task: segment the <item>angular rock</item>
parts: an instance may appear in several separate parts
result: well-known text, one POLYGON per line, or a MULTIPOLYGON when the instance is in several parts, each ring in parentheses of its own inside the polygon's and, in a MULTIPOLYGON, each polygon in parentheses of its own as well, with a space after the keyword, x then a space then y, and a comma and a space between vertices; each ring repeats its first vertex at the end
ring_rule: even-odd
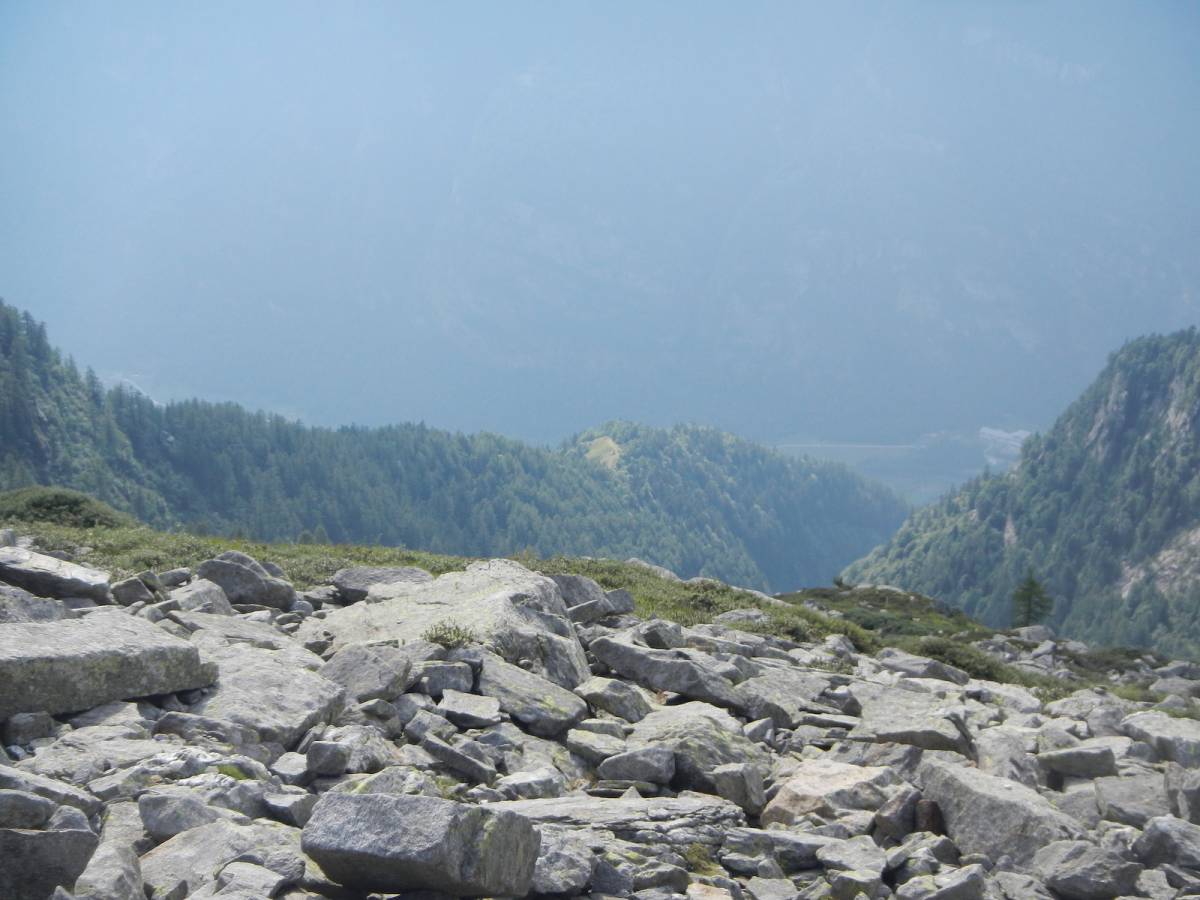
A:
POLYGON ((598 766, 608 758, 626 752, 626 740, 611 735, 576 728, 568 731, 563 742, 567 749, 591 764, 598 766))
POLYGON ((676 788, 713 792, 715 788, 710 772, 719 765, 742 762, 757 765, 766 771, 768 759, 762 748, 743 736, 740 723, 726 712, 708 704, 695 701, 656 710, 636 724, 627 742, 630 749, 642 747, 658 747, 670 749, 675 754, 675 777, 672 783, 676 788))
POLYGON ((156 843, 161 843, 181 833, 228 817, 193 795, 149 791, 138 798, 138 807, 145 830, 156 843))
POLYGON ((668 747, 647 746, 617 754, 609 757, 600 763, 597 771, 600 777, 608 780, 648 782, 654 784, 665 785, 670 783, 675 774, 675 752, 668 747))
POLYGON ((102 809, 102 802, 90 793, 69 784, 38 774, 0 765, 0 789, 28 792, 48 799, 59 805, 71 806, 80 810, 89 816, 97 815, 102 809))
POLYGON ((1038 754, 1038 761, 1045 769, 1064 775, 1089 778, 1117 775, 1116 757, 1110 745, 1080 744, 1080 745, 1038 754))
POLYGON ((399 648, 386 645, 351 644, 344 647, 333 655, 319 670, 322 676, 343 686, 349 698, 359 703, 374 699, 392 700, 408 689, 412 682, 410 675, 412 664, 410 656, 399 648))
POLYGON ((71 887, 86 867, 99 842, 97 836, 87 828, 85 819, 78 828, 49 828, 45 830, 0 827, 0 896, 8 900, 45 900, 59 887, 71 887))
POLYGON ((105 836, 74 885, 73 893, 76 900, 145 900, 146 895, 137 853, 132 847, 115 840, 110 840, 105 836))
POLYGON ((890 788, 898 782, 896 775, 888 768, 850 765, 830 760, 820 759, 802 762, 780 787, 761 815, 763 826, 777 823, 789 826, 806 815, 815 814, 824 817, 834 817, 839 811, 854 810, 876 810, 886 802, 890 788))
POLYGON ((572 896, 581 895, 591 879, 597 863, 597 859, 586 839, 570 830, 546 826, 540 829, 541 843, 532 883, 532 890, 538 894, 572 896))
POLYGON ((25 590, 39 597, 62 598, 86 597, 98 603, 108 603, 110 574, 18 547, 2 547, 0 551, 0 581, 25 590))
POLYGON ((111 589, 112 596, 116 603, 122 606, 131 606, 136 603, 149 604, 157 602, 158 598, 139 577, 134 576, 112 584, 111 589))
POLYGON ((299 844, 300 830, 277 823, 258 821, 248 825, 236 825, 224 819, 182 832, 141 857, 142 876, 149 900, 160 900, 187 896, 212 883, 224 866, 246 855, 251 855, 262 865, 290 880, 299 880, 304 874, 304 861, 299 844))
POLYGON ((1188 770, 1174 763, 1169 763, 1164 774, 1164 788, 1167 795, 1171 814, 1194 824, 1200 824, 1200 770, 1188 770))
POLYGON ((762 771, 757 766, 740 763, 729 763, 715 767, 709 775, 719 796, 739 806, 750 816, 759 816, 766 804, 762 771))
POLYGON ((806 715, 813 712, 826 713, 837 713, 824 704, 818 703, 817 699, 830 685, 830 678, 823 673, 800 669, 784 669, 744 680, 737 685, 735 690, 739 700, 740 711, 751 721, 769 717, 777 728, 792 728, 802 723, 806 715))
POLYGON ((1075 840, 1083 837, 1082 829, 1074 820, 1055 809, 1035 791, 1010 781, 935 759, 925 759, 918 768, 917 780, 925 798, 937 802, 945 822, 947 833, 964 853, 993 854, 1001 846, 1019 868, 1028 866, 1038 849, 1057 840, 1075 840))
POLYGON ((501 713, 499 701, 493 697, 486 697, 453 690, 445 690, 438 706, 444 716, 461 728, 485 728, 501 722, 501 713))
POLYGON ((375 585, 421 584, 433 581, 433 576, 425 570, 414 567, 354 567, 337 570, 331 580, 343 604, 357 603, 366 599, 370 589, 375 585))
POLYGON ((556 583, 509 560, 494 560, 471 564, 464 572, 447 573, 428 583, 379 585, 370 588, 368 600, 330 613, 324 620, 306 619, 298 633, 302 641, 327 635, 336 649, 348 643, 418 640, 433 627, 449 623, 471 631, 481 643, 489 645, 508 660, 529 660, 531 671, 568 690, 591 676, 586 660, 556 583))
POLYGON ((266 741, 275 741, 291 749, 309 728, 322 721, 330 721, 344 703, 344 693, 341 686, 313 672, 296 666, 295 661, 302 654, 312 657, 317 666, 321 660, 297 647, 283 652, 260 649, 241 644, 233 644, 214 651, 213 655, 220 668, 220 677, 215 688, 191 707, 193 713, 227 721, 253 729, 266 741))
POLYGON ((286 581, 270 574, 260 565, 250 557, 230 551, 217 558, 205 561, 197 569, 198 578, 213 582, 222 589, 231 604, 258 605, 283 610, 289 609, 295 595, 292 585, 286 581))
POLYGON ((952 719, 954 705, 933 695, 900 689, 877 686, 855 685, 853 692, 861 705, 861 721, 851 732, 851 738, 887 743, 903 743, 929 750, 950 750, 962 753, 967 753, 967 740, 952 719))
POLYGON ((889 647, 882 650, 876 655, 876 659, 884 668, 914 677, 935 679, 947 681, 960 685, 966 685, 971 676, 963 670, 939 661, 905 652, 896 648, 889 647))
POLYGON ((194 689, 211 684, 216 674, 210 666, 202 664, 197 648, 142 619, 114 611, 93 613, 85 618, 52 623, 0 624, 0 721, 18 712, 44 711, 54 714, 84 710, 115 700, 194 689))
POLYGON ((53 622, 77 617, 77 613, 62 602, 52 599, 37 597, 22 589, 11 585, 0 584, 0 625, 15 623, 42 622, 53 622))
POLYGON ((1134 851, 1143 864, 1149 867, 1171 864, 1200 871, 1200 827, 1171 816, 1152 818, 1134 845, 1134 851))
POLYGON ((1067 900, 1107 900, 1134 893, 1141 866, 1087 841, 1055 841, 1037 851, 1032 861, 1031 869, 1048 887, 1067 900))
POLYGON ((596 658, 614 671, 642 686, 657 691, 670 691, 692 699, 729 708, 738 706, 738 698, 730 681, 697 662, 683 650, 658 650, 638 645, 626 640, 601 637, 591 642, 589 649, 596 658))
POLYGON ((218 584, 204 579, 197 579, 170 592, 170 598, 178 602, 180 610, 229 616, 233 615, 234 611, 228 597, 218 584))
POLYGON ((478 691, 481 695, 499 700, 500 709, 532 734, 544 737, 554 737, 564 732, 587 716, 587 704, 570 691, 539 676, 506 662, 495 654, 484 654, 478 678, 478 691))
POLYGON ((388 893, 429 890, 457 896, 524 896, 531 888, 541 839, 527 818, 487 807, 465 805, 429 797, 411 796, 328 794, 319 802, 303 832, 303 849, 330 878, 350 888, 388 893))
POLYGON ((1102 777, 1093 781, 1100 816, 1104 819, 1140 828, 1151 818, 1168 814, 1170 810, 1163 777, 1156 772, 1139 775, 1102 777))
POLYGON ((1162 759, 1175 762, 1187 768, 1200 768, 1200 721, 1172 717, 1160 712, 1140 712, 1123 719, 1122 729, 1128 736, 1152 746, 1162 759))
POLYGON ((621 680, 595 676, 575 687, 574 692, 594 707, 611 713, 631 723, 641 721, 653 708, 650 703, 639 689, 621 680))

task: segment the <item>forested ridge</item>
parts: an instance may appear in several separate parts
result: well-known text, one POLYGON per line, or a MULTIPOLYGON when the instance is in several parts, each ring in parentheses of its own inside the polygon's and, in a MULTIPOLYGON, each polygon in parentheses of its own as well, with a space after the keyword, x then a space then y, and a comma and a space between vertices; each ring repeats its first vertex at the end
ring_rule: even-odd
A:
POLYGON ((1191 329, 1164 336, 1151 336, 1132 341, 1113 355, 1098 378, 1046 433, 1028 439, 1019 464, 1006 475, 983 475, 929 507, 916 511, 889 542, 847 569, 849 579, 892 583, 952 602, 991 625, 1007 624, 1013 589, 1031 568, 1057 600, 1052 621, 1070 635, 1098 643, 1155 646, 1172 653, 1200 653, 1200 334, 1191 329))
POLYGON ((907 512, 895 495, 837 465, 790 458, 713 429, 691 426, 660 429, 615 422, 548 450, 492 434, 458 434, 413 424, 374 428, 316 428, 233 404, 193 400, 160 405, 127 386, 108 388, 53 347, 42 324, 26 313, 0 303, 0 489, 53 483, 88 492, 156 526, 277 540, 368 542, 479 556, 520 552, 646 558, 680 572, 777 590, 827 581, 844 565, 888 537, 907 512))

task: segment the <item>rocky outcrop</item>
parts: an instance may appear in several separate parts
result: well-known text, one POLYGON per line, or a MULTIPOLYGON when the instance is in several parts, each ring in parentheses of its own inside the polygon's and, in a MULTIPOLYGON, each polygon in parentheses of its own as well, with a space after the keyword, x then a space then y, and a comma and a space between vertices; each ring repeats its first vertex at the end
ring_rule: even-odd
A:
MULTIPOLYGON (((738 629, 758 626, 748 611, 695 627, 633 617, 630 600, 581 576, 544 577, 508 560, 481 563, 436 579, 412 570, 341 570, 337 583, 297 594, 278 567, 230 552, 197 567, 124 579, 114 607, 0 626, 0 897, 111 900, 202 898, 332 900, 374 895, 633 897, 640 900, 822 898, 1005 900, 1176 896, 1200 883, 1200 764, 1195 723, 1088 687, 1046 706, 1019 686, 978 681, 936 660, 892 650, 871 658, 840 635, 805 644, 738 629)), ((68 610, 68 603, 10 587, 13 610, 68 610)), ((1190 680, 1191 668, 1169 665, 1156 678, 1190 680)))
POLYGON ((214 682, 215 668, 202 664, 197 647, 171 635, 146 620, 114 612, 94 613, 84 618, 51 623, 0 624, 0 720, 22 712, 64 713, 89 709, 114 700, 165 694, 203 687, 214 682))
POLYGON ((98 603, 105 603, 109 601, 110 574, 18 547, 0 547, 0 582, 23 589, 36 596, 47 598, 86 598, 98 603))

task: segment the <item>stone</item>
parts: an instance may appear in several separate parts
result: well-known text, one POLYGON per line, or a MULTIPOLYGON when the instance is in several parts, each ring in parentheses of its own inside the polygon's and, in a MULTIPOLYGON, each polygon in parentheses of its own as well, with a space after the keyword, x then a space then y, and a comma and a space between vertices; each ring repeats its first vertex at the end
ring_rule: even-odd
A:
POLYGON ((348 745, 339 742, 318 740, 309 744, 306 754, 306 767, 309 773, 315 776, 340 776, 346 772, 350 761, 351 749, 348 745))
POLYGON ((170 598, 178 603, 180 610, 228 616, 234 615, 234 611, 228 597, 218 584, 201 578, 170 591, 170 598))
POLYGON ((161 694, 202 687, 213 683, 216 672, 201 661, 197 647, 144 620, 115 611, 93 613, 85 618, 51 623, 0 624, 0 720, 21 712, 46 712, 54 714, 84 710, 115 700, 161 694))
POLYGON ((1116 776, 1095 779, 1093 783, 1100 815, 1104 819, 1140 828, 1151 818, 1168 814, 1170 809, 1163 777, 1160 773, 1152 772, 1138 775, 1116 776))
POLYGON ((228 817, 193 795, 159 792, 151 790, 138 797, 138 807, 146 833, 157 843, 161 843, 181 833, 228 817))
POLYGON ((670 691, 688 698, 730 708, 738 706, 738 699, 731 682, 693 659, 683 650, 661 650, 640 646, 628 640, 600 637, 591 642, 589 649, 596 658, 610 669, 644 687, 657 691, 670 691))
POLYGON ((0 765, 0 790, 9 790, 29 792, 53 801, 57 805, 66 805, 79 809, 89 816, 97 815, 102 809, 102 802, 90 793, 74 786, 40 774, 0 765))
POLYGON ((743 763, 728 763, 715 767, 709 774, 717 795, 741 807, 749 816, 756 817, 762 812, 766 804, 762 771, 756 766, 743 763))
POLYGON ((889 768, 851 765, 830 760, 818 759, 802 761, 781 785, 762 813, 761 819, 764 826, 775 824, 791 825, 808 815, 834 817, 839 811, 854 810, 877 810, 886 802, 890 790, 899 780, 889 768))
POLYGON ((613 780, 641 781, 661 785, 667 785, 673 780, 675 772, 675 752, 668 747, 646 746, 613 755, 602 761, 596 771, 602 779, 613 780))
POLYGON ((961 685, 967 684, 971 676, 963 670, 939 661, 905 652, 896 648, 889 647, 881 650, 875 658, 884 668, 917 678, 928 678, 942 680, 961 685))
POLYGON ((1084 743, 1077 746, 1054 750, 1038 754, 1038 762, 1047 770, 1063 775, 1088 778, 1117 775, 1116 757, 1111 746, 1084 743))
POLYGON ((519 771, 499 778, 494 785, 506 799, 535 799, 559 797, 566 793, 567 783, 565 776, 555 768, 542 767, 528 771, 519 771))
POLYGON ((946 750, 967 753, 967 741, 952 717, 954 705, 934 695, 882 686, 861 684, 854 687, 853 694, 861 706, 861 722, 850 731, 850 739, 871 740, 878 742, 909 744, 927 750, 946 750))
POLYGON ((297 633, 302 642, 319 636, 331 640, 336 649, 346 644, 384 641, 413 642, 438 625, 453 624, 472 632, 480 643, 496 649, 505 659, 529 661, 530 672, 568 690, 590 677, 587 661, 556 584, 551 579, 533 572, 511 560, 492 560, 470 564, 465 571, 448 573, 430 582, 375 585, 369 589, 368 601, 330 612, 323 620, 307 619, 297 633))
POLYGON ((470 692, 474 683, 474 673, 470 664, 460 661, 430 661, 416 665, 413 674, 419 691, 435 699, 440 699, 446 690, 456 690, 462 692, 470 692))
POLYGON ((34 740, 52 737, 59 724, 48 714, 44 712, 33 712, 29 713, 19 713, 12 716, 2 725, 3 744, 21 746, 30 744, 34 740))
POLYGON ((444 691, 438 708, 445 717, 461 728, 484 728, 497 724, 501 721, 501 713, 499 701, 493 697, 486 697, 449 689, 444 691))
POLYGON ((181 833, 161 844, 141 857, 140 863, 148 900, 161 900, 188 896, 213 883, 221 870, 235 860, 253 857, 257 863, 291 880, 299 880, 304 874, 304 859, 299 845, 300 831, 283 824, 261 820, 243 826, 223 819, 181 833))
POLYGON ((944 819, 947 833, 964 853, 993 853, 1001 846, 1018 868, 1027 866, 1038 849, 1057 840, 1075 840, 1083 837, 1082 829, 1074 820, 1054 808, 1035 791, 1020 784, 936 759, 925 758, 917 769, 917 781, 925 799, 936 801, 944 819))
POLYGON ((63 602, 52 599, 37 597, 20 588, 0 583, 0 625, 15 623, 40 622, 53 622, 77 617, 77 613, 63 602))
POLYGON ((1172 816, 1162 816, 1149 820, 1143 832, 1134 845, 1134 851, 1143 864, 1150 868, 1166 864, 1176 865, 1200 871, 1200 826, 1182 820, 1172 816))
POLYGON ((253 729, 266 741, 277 742, 289 750, 315 724, 330 721, 343 706, 345 696, 341 686, 312 671, 297 667, 296 660, 311 656, 313 668, 319 667, 321 659, 294 645, 286 650, 274 651, 241 644, 231 644, 214 650, 212 655, 220 667, 220 677, 214 689, 192 705, 191 711, 196 714, 227 721, 253 729))
POLYGON ((626 740, 593 731, 576 728, 568 731, 563 741, 566 748, 592 765, 597 767, 608 758, 626 752, 626 740))
POLYGON ((101 604, 109 602, 109 573, 97 570, 17 547, 1 547, 0 552, 0 581, 25 590, 36 596, 58 599, 84 597, 101 604))
POLYGON ((1016 781, 1036 790, 1042 775, 1037 762, 1038 758, 1029 752, 1032 741, 1029 730, 1000 725, 981 730, 975 737, 975 755, 979 770, 988 774, 1016 781))
POLYGON ((105 834, 83 872, 74 884, 73 893, 76 900, 145 900, 146 895, 138 856, 134 848, 115 839, 111 839, 105 834))
POLYGON ((370 588, 376 585, 421 584, 433 581, 433 576, 425 570, 414 567, 354 567, 337 570, 331 580, 343 605, 361 602, 367 598, 370 588))
POLYGON ((336 652, 319 670, 321 676, 343 686, 351 700, 359 703, 374 699, 392 700, 406 691, 413 681, 410 677, 412 663, 411 656, 398 648, 386 645, 350 644, 336 652))
POLYGON ((735 688, 739 703, 739 711, 749 720, 769 718, 777 728, 792 728, 802 723, 810 712, 832 713, 837 711, 815 700, 831 685, 827 674, 801 669, 782 669, 742 681, 735 688))
POLYGON ((662 707, 635 724, 627 742, 629 749, 644 747, 662 747, 672 750, 675 756, 675 776, 671 784, 676 788, 713 792, 716 788, 709 773, 721 764, 742 762, 758 765, 766 771, 768 758, 761 746, 750 741, 742 734, 740 722, 725 711, 705 703, 693 701, 675 706, 662 707))
POLYGON ((532 734, 542 737, 555 737, 565 732, 587 716, 588 710, 586 703, 570 691, 534 673, 512 665, 494 654, 485 652, 479 674, 477 687, 479 694, 499 700, 500 709, 532 734))
POLYGON ((652 706, 643 693, 636 687, 620 680, 595 676, 586 680, 575 688, 574 693, 596 708, 601 709, 632 723, 638 722, 651 712, 652 706))
POLYGON ((1067 900, 1107 900, 1134 893, 1141 866, 1088 842, 1069 840, 1053 842, 1038 850, 1032 860, 1031 870, 1053 891, 1067 900))
POLYGON ((497 775, 495 767, 485 755, 468 752, 469 742, 455 747, 433 734, 426 734, 421 739, 420 746, 432 757, 450 769, 479 784, 490 785, 497 775))
POLYGON ((1140 712, 1127 717, 1121 724, 1123 732, 1130 737, 1151 745, 1163 760, 1175 762, 1187 768, 1200 768, 1200 721, 1172 717, 1162 712, 1140 712))
POLYGON ((303 831, 302 848, 332 880, 358 890, 391 893, 426 890, 457 896, 523 896, 531 890, 541 839, 528 818, 482 806, 470 806, 430 797, 410 796, 328 794, 319 802, 303 831))
POLYGON ((81 828, 57 828, 37 829, 0 827, 0 896, 8 900, 45 900, 59 887, 72 887, 86 867, 99 842, 97 836, 86 826, 86 819, 81 828))
POLYGON ((223 590, 230 604, 239 605, 254 605, 283 610, 289 608, 296 594, 290 583, 269 573, 250 557, 229 550, 216 558, 201 563, 197 569, 198 577, 216 584, 223 590))
POLYGON ((111 593, 115 602, 122 606, 131 606, 137 603, 146 604, 156 603, 158 599, 140 578, 134 576, 112 584, 111 593))
POLYGON ((582 894, 591 879, 598 860, 584 837, 567 829, 545 826, 540 829, 541 842, 531 888, 534 893, 544 895, 576 896, 582 894))
POLYGON ((1164 789, 1166 793, 1171 814, 1194 824, 1200 824, 1200 770, 1188 770, 1174 763, 1168 763, 1164 775, 1164 789))
POLYGON ((6 790, 0 790, 0 828, 33 829, 43 829, 58 808, 54 802, 29 792, 6 790))

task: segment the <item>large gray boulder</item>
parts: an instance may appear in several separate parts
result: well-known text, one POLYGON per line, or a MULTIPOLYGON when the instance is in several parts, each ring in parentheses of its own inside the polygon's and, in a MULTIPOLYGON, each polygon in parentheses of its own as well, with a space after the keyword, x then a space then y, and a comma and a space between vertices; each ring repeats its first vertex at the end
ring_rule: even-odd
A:
POLYGON ((367 645, 353 644, 345 647, 333 655, 319 671, 322 676, 343 686, 350 698, 357 702, 363 702, 374 699, 391 700, 403 693, 411 684, 412 659, 401 648, 385 645, 367 645))
POLYGON ((62 602, 53 599, 36 597, 23 589, 10 585, 0 584, 0 625, 14 623, 43 622, 52 622, 77 617, 77 613, 62 602))
POLYGON ((642 690, 621 680, 595 676, 575 687, 574 692, 594 707, 611 713, 630 722, 638 722, 650 712, 652 707, 642 690))
POLYGON ((758 766, 761 771, 769 771, 768 761, 762 747, 745 738, 739 722, 725 711, 705 703, 694 701, 676 706, 663 707, 651 713, 635 725, 627 743, 630 750, 646 747, 667 748, 675 754, 675 773, 672 783, 675 787, 714 793, 717 789, 711 773, 716 767, 729 763, 745 763, 758 766))
POLYGON ((196 569, 199 578, 215 583, 222 589, 231 604, 257 605, 284 610, 290 607, 295 597, 295 591, 290 583, 272 574, 254 559, 236 551, 227 551, 216 558, 204 562, 196 569))
POLYGON ((937 660, 912 654, 897 648, 888 647, 881 650, 875 658, 884 668, 914 677, 944 680, 960 685, 966 685, 971 676, 963 670, 937 660))
POLYGON ((453 624, 469 631, 476 639, 512 662, 526 660, 530 671, 568 690, 590 677, 590 670, 556 583, 509 560, 493 560, 471 564, 464 572, 447 573, 430 582, 381 584, 370 587, 366 601, 331 612, 324 620, 307 619, 296 634, 302 640, 329 640, 336 650, 350 643, 407 642, 418 640, 435 626, 453 624))
POLYGON ((345 604, 356 603, 366 599, 371 588, 377 585, 416 584, 431 582, 433 577, 428 571, 414 567, 370 567, 365 566, 340 569, 333 575, 332 582, 338 593, 340 600, 345 604))
POLYGON ((1032 870, 1048 887, 1067 900, 1107 900, 1134 893, 1141 866, 1107 850, 1085 841, 1055 841, 1037 851, 1031 865, 1032 870))
POLYGON ((738 698, 740 712, 752 721, 770 717, 777 728, 791 728, 801 723, 807 714, 836 712, 816 699, 831 685, 828 674, 797 668, 772 670, 769 674, 749 678, 736 685, 735 692, 738 698))
POLYGON ((478 694, 498 700, 500 709, 529 732, 540 737, 554 737, 565 732, 587 716, 588 708, 586 703, 570 691, 534 673, 512 665, 494 654, 484 653, 478 679, 478 694))
POLYGON ((0 581, 26 590, 37 596, 55 598, 85 597, 100 603, 108 603, 110 574, 18 547, 2 547, 0 551, 0 581))
POLYGON ((861 705, 860 722, 850 732, 851 739, 908 744, 928 750, 950 750, 965 754, 968 750, 968 741, 954 719, 956 704, 936 695, 880 685, 860 683, 853 686, 852 693, 861 705))
POLYGON ((963 853, 981 853, 991 856, 1000 848, 1020 867, 1028 867, 1038 849, 1055 841, 1081 839, 1084 833, 1078 823, 1053 807, 1035 791, 1018 783, 936 759, 925 759, 918 768, 916 779, 925 799, 937 802, 944 819, 947 833, 963 853))
POLYGON ((541 839, 529 819, 513 813, 421 796, 359 795, 330 793, 319 802, 303 831, 302 848, 332 880, 356 890, 390 893, 427 890, 465 897, 520 897, 530 892, 541 839))
POLYGON ((693 658, 684 650, 654 649, 636 644, 631 640, 618 638, 600 637, 591 642, 589 649, 596 658, 615 672, 650 690, 674 692, 688 698, 729 708, 738 707, 739 701, 732 683, 693 658))
POLYGON ((1150 711, 1136 713, 1125 718, 1121 724, 1123 732, 1130 737, 1150 745, 1163 760, 1175 762, 1187 768, 1200 768, 1200 722, 1191 719, 1175 718, 1161 712, 1150 711))
POLYGON ((1134 845, 1134 850, 1140 860, 1148 867, 1170 864, 1200 871, 1200 827, 1172 816, 1162 816, 1150 820, 1134 845))
POLYGON ((345 694, 340 685, 321 676, 315 670, 323 664, 320 658, 298 647, 273 650, 241 644, 212 647, 209 651, 221 670, 216 686, 192 706, 190 711, 195 714, 229 722, 252 729, 264 740, 277 742, 290 749, 308 729, 321 722, 329 722, 344 704, 345 694), (307 668, 298 664, 306 659, 310 662, 307 668))
POLYGON ((59 886, 70 888, 86 867, 99 842, 98 838, 88 826, 86 818, 78 810, 66 807, 55 810, 51 802, 34 796, 5 792, 6 796, 0 797, 0 896, 8 900, 46 900, 59 886), (23 797, 47 806, 49 810, 43 810, 30 803, 20 803, 20 812, 15 808, 23 797))
POLYGON ((184 831, 141 856, 141 873, 149 900, 186 897, 213 883, 222 869, 239 858, 252 857, 264 867, 281 875, 288 881, 297 882, 304 876, 305 866, 300 846, 300 830, 282 824, 260 820, 244 825, 221 820, 184 831))
POLYGON ((234 614, 230 601, 222 588, 214 582, 201 578, 171 591, 169 597, 178 603, 181 610, 187 611, 230 616, 234 614))
POLYGON ((97 612, 83 618, 52 623, 0 624, 0 721, 20 712, 44 711, 53 714, 84 710, 116 700, 168 693, 207 686, 215 680, 214 668, 202 663, 197 647, 144 620, 115 610, 97 612))
POLYGON ((819 759, 803 761, 782 784, 762 814, 763 826, 774 824, 791 825, 806 816, 814 814, 826 818, 835 818, 839 813, 854 810, 876 810, 883 806, 900 781, 890 768, 852 765, 831 760, 819 759))

